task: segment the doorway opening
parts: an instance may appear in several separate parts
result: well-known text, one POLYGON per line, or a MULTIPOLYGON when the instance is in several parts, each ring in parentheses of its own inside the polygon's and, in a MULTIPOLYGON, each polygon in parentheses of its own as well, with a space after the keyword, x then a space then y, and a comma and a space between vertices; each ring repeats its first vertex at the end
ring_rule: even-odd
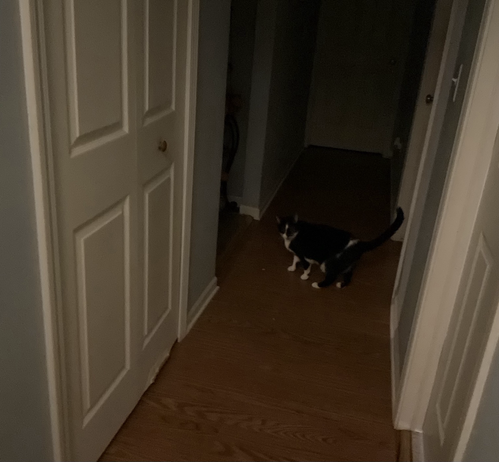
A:
MULTIPOLYGON (((219 259, 237 243, 253 220, 261 220, 300 157, 313 157, 315 152, 329 153, 330 161, 336 159, 337 165, 326 163, 337 173, 350 161, 366 171, 373 170, 371 157, 376 158, 374 169, 387 174, 380 182, 379 189, 388 188, 377 226, 372 225, 374 234, 388 224, 397 206, 404 164, 413 172, 407 182, 416 176, 418 161, 406 162, 407 155, 421 151, 424 137, 414 135, 413 122, 419 124, 418 131, 423 131, 428 122, 443 44, 428 48, 430 37, 445 36, 449 17, 441 14, 434 23, 437 0, 418 0, 370 2, 273 1, 262 4, 256 1, 231 0, 225 107, 226 126, 224 136, 217 251, 219 259), (423 89, 424 72, 427 82, 423 89), (427 51, 432 53, 430 61, 427 56, 427 51)), ((355 231, 355 220, 366 220, 370 213, 352 209, 350 219, 334 219, 331 224, 355 231)), ((336 201, 347 204, 344 196, 363 193, 352 184, 337 193, 336 201)), ((324 207, 321 213, 305 218, 328 223, 331 210, 324 207)), ((298 212, 292 202, 279 214, 298 212)), ((372 194, 363 198, 369 205, 375 199, 372 194)), ((402 201, 407 216, 411 203, 402 201)), ((402 231, 396 238, 402 240, 402 231)))
MULTIPOLYGON (((351 230, 361 238, 369 238, 386 228, 395 203, 401 174, 393 171, 401 165, 414 135, 414 120, 432 106, 428 85, 428 40, 418 36, 418 49, 410 33, 406 50, 417 49, 406 56, 407 63, 419 56, 420 68, 410 65, 412 74, 402 73, 399 98, 395 110, 393 130, 397 131, 397 121, 406 129, 390 136, 389 153, 380 148, 354 150, 312 145, 305 127, 313 118, 309 95, 313 80, 315 36, 312 53, 306 45, 308 28, 301 23, 320 25, 320 9, 311 17, 292 9, 310 7, 308 2, 255 2, 252 12, 246 1, 242 22, 250 29, 250 51, 239 54, 250 64, 241 72, 247 83, 247 97, 241 96, 240 110, 237 114, 241 147, 234 159, 228 186, 228 198, 239 205, 241 214, 253 220, 230 253, 231 258, 219 266, 217 274, 221 289, 191 331, 187 342, 181 344, 149 393, 149 415, 167 414, 165 426, 180 421, 185 443, 157 438, 154 445, 156 450, 194 458, 211 458, 244 459, 317 458, 317 453, 327 458, 395 460, 397 450, 392 417, 392 385, 390 352, 394 344, 390 329, 390 305, 401 243, 389 242, 364 258, 349 289, 314 291, 309 284, 321 275, 314 272, 306 282, 285 269, 291 261, 276 231, 274 216, 297 211, 303 218, 351 230), (297 49, 308 55, 308 85, 303 86, 305 61, 298 59, 299 72, 295 69, 297 49), (200 427, 217 435, 217 444, 208 444, 200 427), (300 439, 300 445, 294 445, 294 435, 311 435, 300 439), (300 46, 290 46, 290 39, 298 37, 300 46), (398 113, 408 122, 406 126, 397 119, 398 113), (329 440, 317 436, 322 434, 333 435, 329 440), (237 171, 244 180, 236 184, 237 171), (346 445, 335 444, 339 437, 346 445)), ((440 10, 419 1, 412 8, 421 28, 434 38, 435 22, 431 18, 440 10)), ((107 453, 108 460, 125 448, 143 418, 138 412, 107 453)), ((449 19, 444 16, 439 34, 446 42, 449 19)), ((443 52, 441 44, 440 58, 435 60, 433 91, 443 52)), ((224 85, 218 95, 220 109, 225 103, 226 93, 224 85)), ((231 53, 232 76, 240 70, 231 53)), ((233 0, 231 39, 236 30, 233 0)), ((219 193, 221 160, 216 179, 217 197, 219 193)), ((221 159, 223 129, 219 130, 219 154, 221 159)), ((243 95, 243 91, 232 87, 229 92, 243 95)))
POLYGON ((232 92, 231 77, 231 71, 232 67, 229 56, 224 124, 223 151, 221 172, 220 199, 218 222, 217 247, 217 264, 220 264, 223 259, 226 258, 237 243, 238 238, 241 237, 253 220, 251 216, 241 214, 239 205, 233 194, 230 198, 228 194, 229 186, 229 180, 231 177, 231 171, 238 154, 241 136, 238 119, 238 114, 241 109, 242 100, 240 95, 232 92))

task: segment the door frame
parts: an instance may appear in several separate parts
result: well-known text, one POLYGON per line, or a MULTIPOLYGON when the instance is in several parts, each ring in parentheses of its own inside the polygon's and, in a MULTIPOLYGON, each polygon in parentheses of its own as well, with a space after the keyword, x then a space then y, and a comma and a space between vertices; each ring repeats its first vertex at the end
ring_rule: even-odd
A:
MULTIPOLYGON (((42 0, 19 0, 23 60, 31 162, 34 192, 39 272, 40 276, 47 377, 53 457, 53 461, 62 462, 71 458, 69 440, 69 419, 67 402, 69 398, 65 361, 64 343, 62 339, 62 303, 54 183, 54 160, 52 155, 51 124, 49 107, 47 63, 42 0)), ((188 14, 186 74, 186 95, 185 99, 183 185, 181 264, 178 339, 182 341, 187 331, 187 303, 189 276, 194 158, 198 47, 199 15, 199 0, 188 0, 188 14)))
POLYGON ((415 323, 411 336, 407 363, 402 373, 400 398, 395 413, 394 423, 396 428, 422 432, 425 417, 438 367, 441 350, 448 330, 467 253, 491 157, 496 134, 491 136, 493 122, 499 120, 499 107, 494 117, 489 118, 483 107, 490 99, 490 95, 499 90, 499 63, 496 58, 496 45, 499 40, 499 0, 487 0, 472 67, 471 74, 459 125, 436 227, 416 315, 415 323))
MULTIPOLYGON (((416 177, 405 227, 403 231, 403 242, 392 297, 390 315, 391 355, 392 369, 392 407, 395 421, 397 421, 396 412, 399 406, 401 389, 405 388, 403 377, 404 371, 399 375, 400 362, 398 346, 399 342, 398 332, 402 306, 409 276, 402 271, 405 266, 411 267, 414 256, 415 248, 419 232, 419 226, 424 207, 434 160, 439 140, 439 135, 445 114, 447 99, 450 89, 450 79, 453 74, 460 41, 454 38, 456 34, 460 36, 466 8, 462 12, 461 5, 468 0, 453 0, 447 20, 448 23, 434 92, 434 101, 432 105, 424 137, 422 149, 416 164, 408 166, 409 158, 406 159, 402 180, 403 183, 407 176, 407 168, 414 168, 416 177)), ((442 20, 442 14, 443 0, 436 0, 434 21, 442 20)), ((428 40, 432 40, 434 25, 428 40)), ((418 100, 422 97, 419 91, 418 100)), ((400 194, 404 185, 402 183, 400 194)), ((408 156, 412 153, 409 149, 408 156)), ((400 195, 398 201, 400 207, 400 195)), ((427 50, 431 48, 430 43, 427 50)), ((423 74, 421 81, 425 78, 423 74)), ((412 134, 409 143, 412 141, 412 134)))
MULTIPOLYGON (((412 124, 407 142, 405 157, 398 195, 393 198, 402 209, 409 211, 418 186, 419 174, 419 168, 425 159, 428 146, 428 135, 435 119, 436 107, 442 88, 442 63, 446 62, 448 55, 448 36, 454 20, 453 13, 454 0, 436 0, 423 65, 423 70, 420 79, 412 124), (435 101, 430 107, 425 100, 427 94, 432 94, 435 101)), ((403 241, 408 225, 405 221, 391 239, 397 241, 403 241)))

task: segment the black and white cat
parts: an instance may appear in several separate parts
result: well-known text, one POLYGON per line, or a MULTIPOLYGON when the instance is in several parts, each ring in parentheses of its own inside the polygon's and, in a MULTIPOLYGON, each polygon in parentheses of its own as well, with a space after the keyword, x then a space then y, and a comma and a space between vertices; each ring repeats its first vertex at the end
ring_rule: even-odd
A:
POLYGON ((335 285, 340 288, 347 286, 351 281, 353 269, 363 254, 376 248, 392 237, 402 224, 404 220, 404 215, 402 209, 398 207, 396 218, 389 228, 376 238, 369 241, 362 241, 353 238, 352 233, 324 225, 314 224, 298 220, 298 216, 291 217, 277 218, 279 232, 283 238, 286 249, 293 253, 293 262, 287 271, 295 271, 299 261, 305 270, 300 279, 307 280, 313 264, 317 264, 325 274, 325 278, 322 282, 311 284, 315 288, 324 288, 330 286, 341 275, 343 280, 335 285))

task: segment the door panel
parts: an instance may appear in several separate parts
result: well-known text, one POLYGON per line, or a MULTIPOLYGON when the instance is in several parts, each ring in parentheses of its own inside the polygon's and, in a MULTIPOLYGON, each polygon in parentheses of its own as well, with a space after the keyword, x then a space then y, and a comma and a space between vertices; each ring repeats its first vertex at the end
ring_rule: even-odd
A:
POLYGON ((146 123, 156 116, 161 116, 174 109, 175 46, 176 18, 176 0, 147 0, 145 4, 144 23, 145 35, 144 54, 145 59, 144 66, 145 70, 144 89, 145 93, 144 118, 146 123))
POLYGON ((185 1, 178 5, 177 0, 149 0, 137 3, 137 43, 139 54, 137 78, 139 91, 137 95, 138 188, 141 195, 139 206, 140 225, 143 230, 141 264, 144 274, 142 290, 143 307, 141 369, 142 387, 148 387, 161 362, 165 358, 177 338, 178 322, 178 309, 170 309, 178 304, 178 275, 180 271, 180 233, 175 231, 175 216, 180 223, 181 207, 181 196, 176 171, 181 168, 182 153, 183 114, 176 101, 182 101, 185 85, 185 67, 181 65, 185 32, 186 16, 185 1))
POLYGON ((75 236, 80 333, 81 369, 83 400, 85 421, 95 414, 106 397, 118 386, 130 368, 130 334, 129 330, 130 302, 129 209, 127 200, 109 210, 79 230, 75 236), (113 332, 113 342, 109 342, 109 332, 113 332))
POLYGON ((499 255, 499 212, 496 205, 499 192, 499 146, 497 142, 469 248, 467 260, 464 268, 456 303, 446 339, 442 351, 435 383, 425 424, 429 452, 435 457, 445 459, 452 458, 461 434, 463 421, 466 415, 483 353, 497 308, 499 281, 499 273, 497 263, 499 255))
POLYGON ((466 92, 472 69, 475 48, 479 32, 481 17, 486 0, 477 0, 471 4, 468 0, 459 0, 451 17, 452 25, 448 38, 450 43, 460 44, 449 49, 442 77, 439 100, 435 102, 436 106, 432 129, 429 135, 427 152, 423 161, 421 177, 407 235, 393 296, 396 304, 400 307, 400 313, 398 327, 398 346, 400 361, 400 370, 396 372, 401 375, 408 360, 412 341, 411 334, 415 325, 421 289, 426 277, 426 268, 441 207, 441 200, 445 190, 447 174, 453 160, 454 144, 465 102, 466 92), (452 79, 460 73, 460 82, 456 95, 452 79))
MULTIPOLYGON (((462 455, 464 441, 460 442, 466 418, 470 411, 472 400, 477 400, 475 389, 479 372, 483 365, 486 346, 496 345, 497 337, 490 342, 492 324, 497 322, 497 306, 499 294, 499 210, 497 206, 499 191, 499 120, 497 109, 499 102, 499 89, 497 85, 497 68, 495 61, 497 36, 491 34, 498 29, 492 25, 486 29, 482 20, 484 9, 492 24, 496 25, 499 17, 497 0, 486 5, 482 2, 470 2, 467 9, 474 13, 469 24, 475 24, 475 30, 482 23, 481 29, 488 31, 483 37, 470 103, 473 116, 468 116, 467 131, 471 123, 477 124, 475 117, 478 112, 486 123, 478 122, 481 128, 476 135, 479 140, 477 152, 463 152, 462 155, 473 156, 474 162, 486 174, 486 178, 476 175, 475 181, 480 185, 481 197, 479 205, 470 207, 464 213, 476 215, 470 241, 466 246, 466 258, 462 272, 449 326, 440 357, 430 401, 423 428, 428 460, 458 460, 462 455), (455 453, 459 446, 459 454, 455 453)), ((465 48, 467 56, 473 52, 475 45, 470 39, 465 48)))
POLYGON ((149 0, 139 3, 137 14, 139 28, 138 33, 138 49, 144 52, 139 53, 140 63, 138 71, 138 88, 144 88, 137 95, 138 110, 137 119, 139 179, 139 183, 142 187, 155 176, 169 168, 174 169, 173 162, 178 152, 178 146, 175 146, 176 138, 177 121, 179 114, 175 104, 177 90, 176 85, 177 11, 177 0, 149 0), (158 148, 161 141, 167 141, 166 151, 162 152, 158 148))
POLYGON ((68 76, 71 111, 73 115, 71 121, 72 145, 86 143, 92 140, 101 139, 103 135, 124 134, 124 120, 127 114, 126 95, 126 53, 127 43, 126 2, 122 0, 108 0, 104 2, 97 0, 80 1, 70 0, 66 14, 67 28, 68 76), (87 65, 91 62, 92 66, 87 65))
POLYGON ((146 345, 164 321, 171 308, 171 270, 172 216, 173 209, 172 204, 173 194, 171 173, 169 169, 145 187, 144 224, 145 243, 144 248, 145 261, 144 284, 145 288, 144 307, 144 340, 146 345))
POLYGON ((47 65, 50 105, 61 278, 64 345, 68 386, 68 420, 70 424, 70 448, 72 460, 96 460, 134 407, 139 396, 133 365, 136 358, 138 334, 137 289, 133 283, 138 277, 137 244, 136 137, 128 128, 134 125, 134 114, 128 107, 134 96, 133 56, 129 52, 133 34, 128 2, 113 0, 106 2, 82 0, 63 1, 51 0, 44 3, 44 11, 47 46, 47 65))
MULTIPOLYGON (((410 72, 414 77, 410 80, 405 72, 402 88, 394 136, 398 134, 404 149, 394 151, 391 172, 391 186, 392 207, 396 204, 409 213, 413 198, 419 185, 417 181, 420 164, 425 160, 428 149, 427 140, 432 130, 435 130, 435 121, 440 110, 439 104, 442 87, 442 72, 449 59, 448 39, 453 28, 456 16, 455 7, 456 3, 452 0, 431 0, 425 2, 421 2, 415 13, 415 29, 411 33, 411 44, 409 52, 414 56, 409 56, 406 66, 413 66, 418 63, 418 54, 424 51, 424 63, 419 83, 419 89, 410 86, 416 83, 417 72, 410 72), (400 114, 410 108, 411 97, 416 97, 412 122, 410 113, 400 114), (434 101, 431 105, 426 103, 426 95, 434 95, 434 101), (416 38, 415 31, 424 32, 416 38), (426 41, 426 51, 420 48, 426 41), (432 18, 431 24, 427 22, 432 18), (431 29, 426 30, 425 25, 431 29), (429 35, 424 34, 429 31, 429 35)), ((406 230, 409 226, 409 220, 405 220, 392 239, 399 241, 404 241, 406 230)))
POLYGON ((491 311, 490 298, 494 296, 495 288, 495 281, 491 285, 491 274, 494 267, 494 258, 483 235, 480 234, 475 250, 471 252, 473 256, 469 275, 461 305, 457 307, 454 321, 451 325, 450 335, 448 341, 448 346, 454 359, 447 362, 440 378, 440 389, 437 396, 436 407, 440 438, 443 443, 445 435, 449 436, 450 431, 456 428, 456 408, 453 404, 457 396, 462 396, 465 389, 465 382, 474 375, 475 359, 472 354, 480 351, 483 338, 482 334, 486 334, 491 317, 491 311), (449 427, 450 422, 454 423, 449 427))
POLYGON ((70 427, 70 459, 77 461, 97 460, 134 407, 166 357, 177 337, 182 198, 182 176, 174 173, 183 166, 184 114, 182 104, 177 109, 176 101, 184 102, 187 24, 187 1, 178 9, 176 0, 47 0, 44 4, 49 99, 61 276, 64 345, 68 387, 68 420, 70 427), (169 144, 164 152, 157 147, 163 139, 169 144))

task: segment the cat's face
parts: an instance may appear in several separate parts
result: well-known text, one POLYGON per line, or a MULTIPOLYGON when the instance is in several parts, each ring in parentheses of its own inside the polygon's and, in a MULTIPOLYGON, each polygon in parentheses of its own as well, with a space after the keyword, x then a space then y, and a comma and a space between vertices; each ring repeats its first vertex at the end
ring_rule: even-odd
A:
POLYGON ((278 230, 281 236, 286 240, 290 240, 294 238, 298 232, 297 226, 298 218, 296 215, 292 217, 276 217, 278 226, 278 230))

